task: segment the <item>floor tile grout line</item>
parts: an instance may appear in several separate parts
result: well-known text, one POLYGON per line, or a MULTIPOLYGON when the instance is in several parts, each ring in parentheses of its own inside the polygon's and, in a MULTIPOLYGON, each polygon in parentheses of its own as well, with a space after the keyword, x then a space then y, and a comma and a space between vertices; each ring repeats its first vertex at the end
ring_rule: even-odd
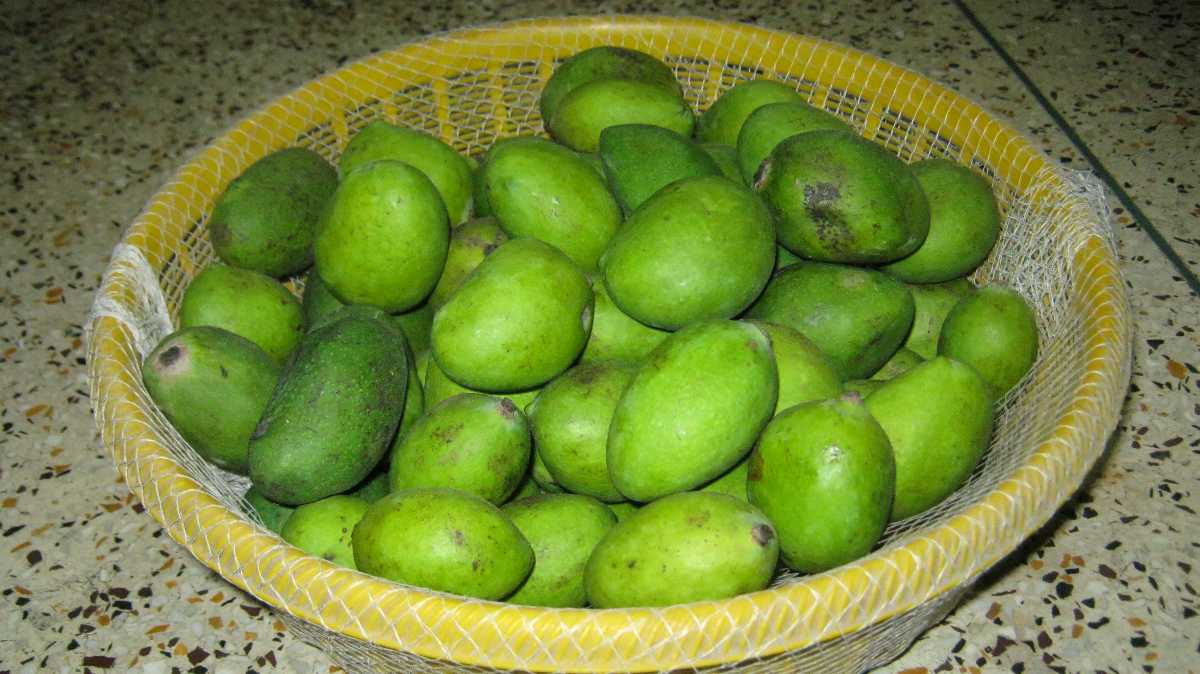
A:
POLYGON ((1200 281, 1165 238, 1117 181, 1101 160, 1093 153, 1088 145, 994 36, 982 23, 966 4, 964 0, 953 0, 955 4, 967 20, 1004 62, 1077 149, 1138 225, 1151 239, 1185 281, 1193 294, 1200 295, 1200 281))

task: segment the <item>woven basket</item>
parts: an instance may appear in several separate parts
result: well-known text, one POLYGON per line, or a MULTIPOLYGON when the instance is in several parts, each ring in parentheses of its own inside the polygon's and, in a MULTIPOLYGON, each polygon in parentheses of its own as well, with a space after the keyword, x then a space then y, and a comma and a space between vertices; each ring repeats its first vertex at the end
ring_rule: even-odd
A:
POLYGON ((973 579, 1035 531, 1078 488, 1116 423, 1130 374, 1129 310, 1102 191, 1093 181, 1064 170, 980 107, 926 79, 878 58, 828 42, 744 25, 676 18, 600 17, 524 21, 433 36, 344 67, 270 103, 206 147, 152 198, 115 250, 88 323, 91 391, 100 433, 131 490, 173 539, 230 582, 273 606, 297 633, 351 671, 617 671, 713 668, 724 671, 858 671, 890 661, 955 605, 973 579), (541 609, 472 600, 396 584, 332 565, 288 545, 245 514, 245 480, 205 465, 160 415, 140 384, 140 360, 171 328, 184 287, 213 257, 206 233, 206 216, 228 182, 261 156, 286 146, 309 146, 334 161, 354 131, 377 118, 434 132, 464 154, 479 153, 499 137, 543 132, 536 99, 557 61, 588 46, 616 44, 652 53, 672 65, 693 108, 702 110, 731 85, 749 78, 779 79, 908 161, 938 154, 972 168, 992 181, 1004 218, 999 243, 974 280, 1012 285, 1035 307, 1042 339, 1038 362, 1020 386, 1000 403, 995 439, 970 481, 943 505, 890 527, 877 551, 858 562, 813 576, 783 575, 770 589, 726 600, 652 609, 590 610, 541 609))

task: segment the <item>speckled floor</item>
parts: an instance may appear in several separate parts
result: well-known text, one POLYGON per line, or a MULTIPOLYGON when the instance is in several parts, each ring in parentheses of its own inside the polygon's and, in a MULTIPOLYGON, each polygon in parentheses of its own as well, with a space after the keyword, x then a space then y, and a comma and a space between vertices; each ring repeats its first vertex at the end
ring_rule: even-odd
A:
POLYGON ((986 105, 1070 167, 1088 168, 1088 161, 984 37, 989 34, 1016 62, 1132 198, 1179 266, 1116 199, 1120 248, 1137 322, 1133 384, 1124 418, 1096 475, 1042 533, 987 575, 961 606, 883 671, 1179 672, 1200 670, 1200 610, 1193 567, 1200 541, 1200 474, 1198 305, 1185 273, 1200 268, 1200 90, 1200 11, 1189 1, 1137 2, 1106 8, 1047 1, 966 2, 986 33, 968 23, 959 4, 944 2, 770 2, 759 0, 576 2, 490 0, 420 4, 315 0, 272 3, 3 2, 0 49, 4 62, 0 119, 0 399, 0 671, 338 672, 324 655, 290 636, 272 613, 202 566, 166 537, 120 482, 98 440, 87 402, 82 325, 111 249, 144 202, 189 156, 251 109, 348 60, 433 32, 475 23, 527 16, 610 12, 692 14, 750 22, 848 43, 905 64, 986 105))

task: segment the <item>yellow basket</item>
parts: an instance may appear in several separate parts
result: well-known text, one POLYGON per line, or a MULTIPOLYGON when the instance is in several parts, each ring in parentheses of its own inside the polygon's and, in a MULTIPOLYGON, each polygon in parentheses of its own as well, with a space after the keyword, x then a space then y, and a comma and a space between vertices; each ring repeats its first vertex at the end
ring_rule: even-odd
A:
POLYGON ((366 671, 483 671, 494 668, 539 671, 647 671, 706 668, 743 671, 858 671, 890 661, 954 606, 971 581, 1044 523, 1081 483, 1116 424, 1130 369, 1129 311, 1102 192, 1093 182, 1060 168, 1009 127, 948 89, 878 58, 828 42, 739 24, 680 18, 599 17, 523 21, 433 36, 344 67, 268 104, 202 150, 148 203, 115 250, 89 321, 89 373, 97 423, 120 473, 167 533, 224 578, 273 606, 304 639, 317 644, 347 669, 366 671), (994 252, 976 274, 976 281, 1012 284, 1035 306, 1043 339, 1039 360, 1018 390, 1001 401, 995 440, 969 483, 932 512, 892 526, 877 552, 853 564, 811 577, 782 576, 770 589, 723 601, 650 609, 604 610, 539 609, 466 599, 383 581, 301 553, 244 515, 245 480, 221 472, 202 462, 156 410, 140 384, 141 357, 172 327, 183 287, 212 258, 205 227, 207 214, 228 182, 261 156, 286 146, 309 146, 334 161, 352 133, 377 117, 435 133, 466 155, 482 151, 499 137, 542 132, 537 93, 559 59, 601 43, 649 51, 673 66, 693 107, 701 111, 733 83, 752 78, 779 79, 907 160, 941 155, 971 167, 990 180, 1002 204, 1003 232, 994 252))

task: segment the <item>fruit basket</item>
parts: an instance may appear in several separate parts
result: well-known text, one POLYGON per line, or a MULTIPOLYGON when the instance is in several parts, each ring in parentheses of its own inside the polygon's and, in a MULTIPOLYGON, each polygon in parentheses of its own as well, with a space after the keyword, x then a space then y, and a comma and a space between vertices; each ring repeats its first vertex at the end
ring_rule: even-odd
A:
POLYGON ((89 319, 89 375, 97 425, 120 473, 151 515, 202 563, 274 608, 295 632, 351 671, 650 671, 711 668, 723 671, 857 671, 888 662, 951 609, 978 576, 1039 528, 1083 481, 1117 422, 1130 370, 1129 310, 1102 191, 1093 180, 1063 169, 979 106, 910 71, 835 43, 743 25, 690 18, 608 17, 521 21, 436 35, 369 57, 308 83, 243 120, 192 158, 150 201, 115 249, 89 319), (172 327, 184 287, 212 258, 205 218, 229 181, 260 157, 286 146, 307 146, 333 161, 353 134, 373 118, 433 132, 464 154, 476 154, 504 136, 542 133, 537 96, 557 61, 588 46, 621 45, 654 54, 672 66, 693 108, 701 111, 722 92, 743 79, 770 78, 792 85, 811 103, 835 114, 907 161, 940 155, 972 168, 990 180, 1001 206, 1002 232, 997 246, 973 279, 1015 287, 1035 309, 1043 343, 1037 363, 1021 384, 999 402, 995 437, 969 482, 936 508, 891 526, 875 552, 851 564, 811 576, 782 575, 769 589, 724 600, 652 609, 541 609, 468 599, 400 585, 336 566, 291 547, 245 514, 245 480, 210 467, 191 450, 149 400, 139 378, 142 358, 172 327))

